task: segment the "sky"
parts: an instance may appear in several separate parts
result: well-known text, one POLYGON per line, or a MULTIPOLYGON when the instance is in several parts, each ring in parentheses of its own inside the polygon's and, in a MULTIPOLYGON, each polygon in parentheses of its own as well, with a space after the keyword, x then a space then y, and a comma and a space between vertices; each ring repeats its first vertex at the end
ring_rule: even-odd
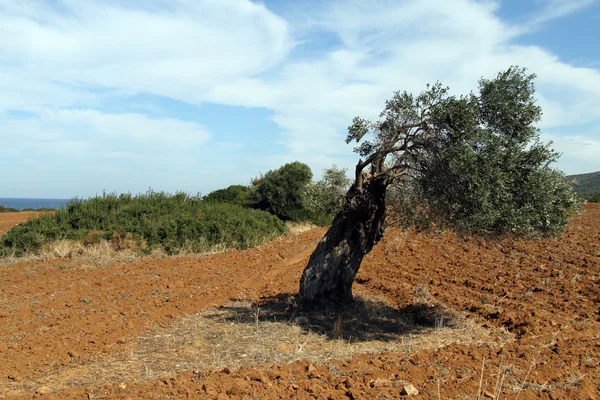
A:
POLYGON ((84 198, 105 192, 181 191, 202 194, 234 184, 248 184, 251 178, 295 160, 307 163, 318 179, 323 169, 334 165, 352 169, 358 158, 344 140, 353 117, 375 118, 396 90, 418 93, 429 83, 440 81, 456 95, 471 93, 481 77, 490 78, 514 64, 536 74, 536 96, 544 114, 539 126, 542 138, 563 154, 556 167, 568 174, 600 171, 600 0, 508 0, 504 1, 442 0, 317 1, 307 0, 0 0, 0 197, 84 198))

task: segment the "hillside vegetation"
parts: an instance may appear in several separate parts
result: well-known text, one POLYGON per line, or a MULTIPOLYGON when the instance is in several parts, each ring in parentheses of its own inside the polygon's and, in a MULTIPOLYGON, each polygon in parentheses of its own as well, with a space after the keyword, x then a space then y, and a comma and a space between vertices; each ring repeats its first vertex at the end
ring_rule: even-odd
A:
POLYGON ((276 217, 266 212, 242 207, 234 204, 203 202, 201 197, 178 193, 174 195, 149 191, 148 193, 134 196, 130 194, 111 194, 84 200, 76 199, 69 202, 67 207, 14 227, 0 240, 0 256, 12 255, 21 256, 27 253, 38 253, 44 244, 61 239, 76 240, 91 244, 104 240, 111 240, 119 245, 145 252, 159 248, 172 255, 183 250, 195 252, 205 251, 217 245, 231 248, 242 249, 255 246, 286 231, 285 224, 276 217))
POLYGON ((568 181, 572 184, 574 191, 587 200, 596 201, 596 202, 600 201, 600 170, 595 172, 582 174, 568 175, 567 177, 568 181))

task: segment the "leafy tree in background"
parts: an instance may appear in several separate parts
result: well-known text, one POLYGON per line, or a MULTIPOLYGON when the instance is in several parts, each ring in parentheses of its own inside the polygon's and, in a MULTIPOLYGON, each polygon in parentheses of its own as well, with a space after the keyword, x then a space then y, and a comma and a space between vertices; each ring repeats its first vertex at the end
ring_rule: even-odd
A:
POLYGON ((332 219, 343 207, 345 195, 351 182, 346 175, 346 169, 338 169, 335 164, 330 168, 323 170, 323 177, 320 181, 314 182, 310 182, 306 187, 304 191, 303 202, 306 209, 314 215, 322 215, 330 217, 332 219))
POLYGON ((251 198, 251 191, 248 186, 238 185, 232 185, 225 189, 221 189, 213 191, 203 198, 204 201, 218 203, 227 203, 239 205, 249 207, 253 205, 253 202, 251 198))
POLYGON ((254 181, 255 188, 255 194, 258 208, 265 210, 285 220, 293 220, 297 219, 299 213, 303 213, 303 193, 305 188, 310 182, 313 175, 309 166, 300 162, 292 162, 285 165, 276 170, 271 170, 259 179, 254 181))
POLYGON ((343 209, 335 218, 332 225, 311 256, 300 281, 300 297, 309 305, 325 301, 346 302, 352 300, 352 284, 364 257, 383 236, 386 213, 386 197, 388 189, 397 185, 402 195, 402 188, 411 188, 407 195, 414 197, 423 217, 439 225, 447 225, 456 229, 482 233, 509 233, 530 236, 551 236, 560 234, 579 204, 562 173, 551 168, 550 164, 558 158, 558 154, 539 140, 539 132, 535 125, 541 119, 541 108, 535 104, 533 80, 535 76, 526 73, 525 69, 512 67, 491 80, 480 79, 478 93, 460 97, 450 96, 447 89, 438 83, 429 87, 418 96, 403 92, 396 92, 393 98, 387 102, 378 122, 355 118, 349 129, 347 142, 358 142, 356 151, 361 157, 355 169, 354 181, 347 193, 343 209))

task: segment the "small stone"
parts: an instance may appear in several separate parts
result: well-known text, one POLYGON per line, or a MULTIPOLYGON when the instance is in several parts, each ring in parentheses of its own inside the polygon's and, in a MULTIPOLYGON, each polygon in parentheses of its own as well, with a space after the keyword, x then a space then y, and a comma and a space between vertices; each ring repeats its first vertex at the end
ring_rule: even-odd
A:
POLYGON ((230 374, 231 372, 231 371, 228 367, 224 367, 226 368, 223 368, 221 372, 225 373, 226 374, 230 374))
POLYGON ((42 395, 48 394, 50 393, 50 389, 44 385, 36 390, 36 393, 42 395))
POLYGON ((370 386, 374 388, 389 387, 393 386, 392 385, 392 383, 390 380, 383 378, 378 378, 374 380, 371 380, 370 382, 370 386))
POLYGON ((400 393, 403 396, 411 396, 416 395, 420 392, 411 384, 407 385, 404 385, 400 393))
POLYGON ((491 398, 494 399, 495 397, 495 395, 488 391, 484 391, 483 394, 483 396, 487 398, 491 398))
POLYGON ((310 364, 306 367, 306 371, 312 373, 318 370, 317 369, 312 363, 310 364))

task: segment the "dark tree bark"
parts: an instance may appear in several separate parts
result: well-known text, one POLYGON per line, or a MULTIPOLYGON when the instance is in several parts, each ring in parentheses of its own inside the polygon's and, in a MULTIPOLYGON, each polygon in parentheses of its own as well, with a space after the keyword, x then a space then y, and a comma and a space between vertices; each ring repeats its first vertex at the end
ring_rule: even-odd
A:
POLYGON ((374 175, 363 180, 362 169, 357 167, 357 177, 356 181, 347 194, 345 207, 335 218, 332 225, 311 256, 302 276, 300 284, 300 296, 305 305, 312 306, 325 302, 345 303, 352 300, 352 285, 364 257, 383 236, 386 210, 385 203, 385 196, 389 178, 385 175, 374 175))

